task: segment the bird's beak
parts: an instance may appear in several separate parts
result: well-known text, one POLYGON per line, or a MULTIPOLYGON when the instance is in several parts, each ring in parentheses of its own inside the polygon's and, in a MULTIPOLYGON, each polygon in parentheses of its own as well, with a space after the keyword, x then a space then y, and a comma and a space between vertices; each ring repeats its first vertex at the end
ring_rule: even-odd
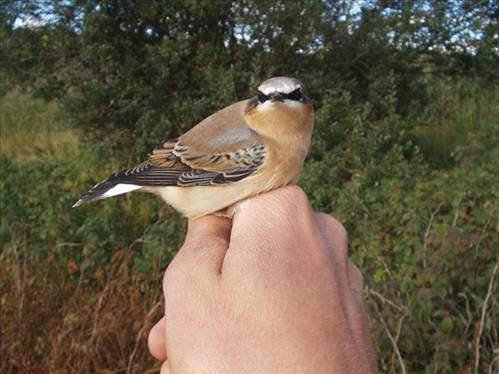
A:
POLYGON ((267 95, 269 96, 271 101, 273 102, 277 101, 279 102, 283 102, 285 98, 286 97, 282 94, 278 92, 274 92, 267 95))

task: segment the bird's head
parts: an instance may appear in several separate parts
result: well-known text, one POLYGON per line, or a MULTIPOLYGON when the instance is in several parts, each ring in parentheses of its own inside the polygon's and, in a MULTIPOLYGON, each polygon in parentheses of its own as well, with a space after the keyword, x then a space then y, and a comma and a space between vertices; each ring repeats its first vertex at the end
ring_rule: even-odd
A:
POLYGON ((311 101, 304 93, 304 86, 298 79, 282 76, 271 78, 263 82, 258 88, 256 99, 256 104, 262 106, 262 108, 269 107, 277 103, 282 103, 286 105, 295 107, 303 105, 310 105, 311 101))
POLYGON ((291 128, 295 128, 298 131, 311 131, 314 117, 312 100, 305 95, 303 85, 298 79, 282 76, 277 76, 269 79, 260 84, 257 91, 257 95, 248 101, 246 112, 247 119, 250 126, 256 129, 261 133, 268 134, 272 132, 277 134, 279 128, 288 133, 291 128))

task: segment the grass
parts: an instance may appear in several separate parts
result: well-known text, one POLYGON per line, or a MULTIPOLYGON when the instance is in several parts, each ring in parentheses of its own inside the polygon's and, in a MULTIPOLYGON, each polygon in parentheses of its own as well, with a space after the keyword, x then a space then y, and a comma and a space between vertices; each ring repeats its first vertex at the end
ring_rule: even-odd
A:
POLYGON ((429 95, 432 103, 422 123, 416 127, 416 141, 420 145, 422 152, 434 167, 447 167, 455 165, 462 153, 468 153, 476 140, 476 136, 480 135, 481 145, 495 151, 499 134, 499 86, 496 85, 485 89, 475 82, 464 79, 453 84, 446 82, 440 82, 434 85, 429 95))
POLYGON ((0 98, 0 156, 11 156, 18 162, 27 162, 35 160, 43 155, 52 158, 58 158, 78 151, 79 143, 79 137, 77 131, 64 125, 60 108, 57 102, 46 103, 43 99, 35 99, 28 93, 23 93, 19 89, 15 89, 0 98))

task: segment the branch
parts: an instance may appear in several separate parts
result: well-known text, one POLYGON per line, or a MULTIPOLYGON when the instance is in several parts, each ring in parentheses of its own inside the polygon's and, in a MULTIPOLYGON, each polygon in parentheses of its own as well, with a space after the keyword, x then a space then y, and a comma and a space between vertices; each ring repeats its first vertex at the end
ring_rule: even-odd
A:
POLYGON ((394 350, 399 362, 401 369, 401 374, 405 374, 407 373, 404 362, 398 347, 398 341, 400 334, 402 323, 407 314, 403 314, 399 320, 399 324, 396 337, 394 338, 389 329, 378 308, 376 302, 373 303, 375 311, 383 326, 387 335, 391 342, 394 350))
POLYGON ((135 345, 133 350, 129 357, 127 371, 127 373, 131 373, 132 369, 133 361, 137 352, 141 342, 142 336, 144 333, 149 327, 150 318, 155 315, 157 309, 161 307, 162 305, 162 301, 160 300, 151 308, 145 317, 145 320, 143 325, 136 337, 135 345))
POLYGON ((424 235, 423 254, 423 268, 426 268, 426 253, 428 245, 429 237, 431 230, 431 228, 434 218, 441 208, 443 204, 443 202, 441 202, 438 206, 431 214, 429 222, 426 230, 424 235))

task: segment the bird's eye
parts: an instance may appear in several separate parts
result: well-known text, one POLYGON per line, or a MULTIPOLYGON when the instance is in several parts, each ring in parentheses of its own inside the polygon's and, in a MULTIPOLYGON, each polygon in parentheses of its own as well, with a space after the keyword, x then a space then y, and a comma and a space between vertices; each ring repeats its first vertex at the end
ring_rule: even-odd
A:
POLYGON ((297 88, 297 89, 293 91, 287 95, 287 99, 297 101, 299 101, 303 100, 303 94, 300 88, 297 88))
POLYGON ((265 102, 265 101, 269 100, 269 96, 268 96, 264 94, 260 91, 258 91, 257 96, 258 101, 260 104, 265 102))

